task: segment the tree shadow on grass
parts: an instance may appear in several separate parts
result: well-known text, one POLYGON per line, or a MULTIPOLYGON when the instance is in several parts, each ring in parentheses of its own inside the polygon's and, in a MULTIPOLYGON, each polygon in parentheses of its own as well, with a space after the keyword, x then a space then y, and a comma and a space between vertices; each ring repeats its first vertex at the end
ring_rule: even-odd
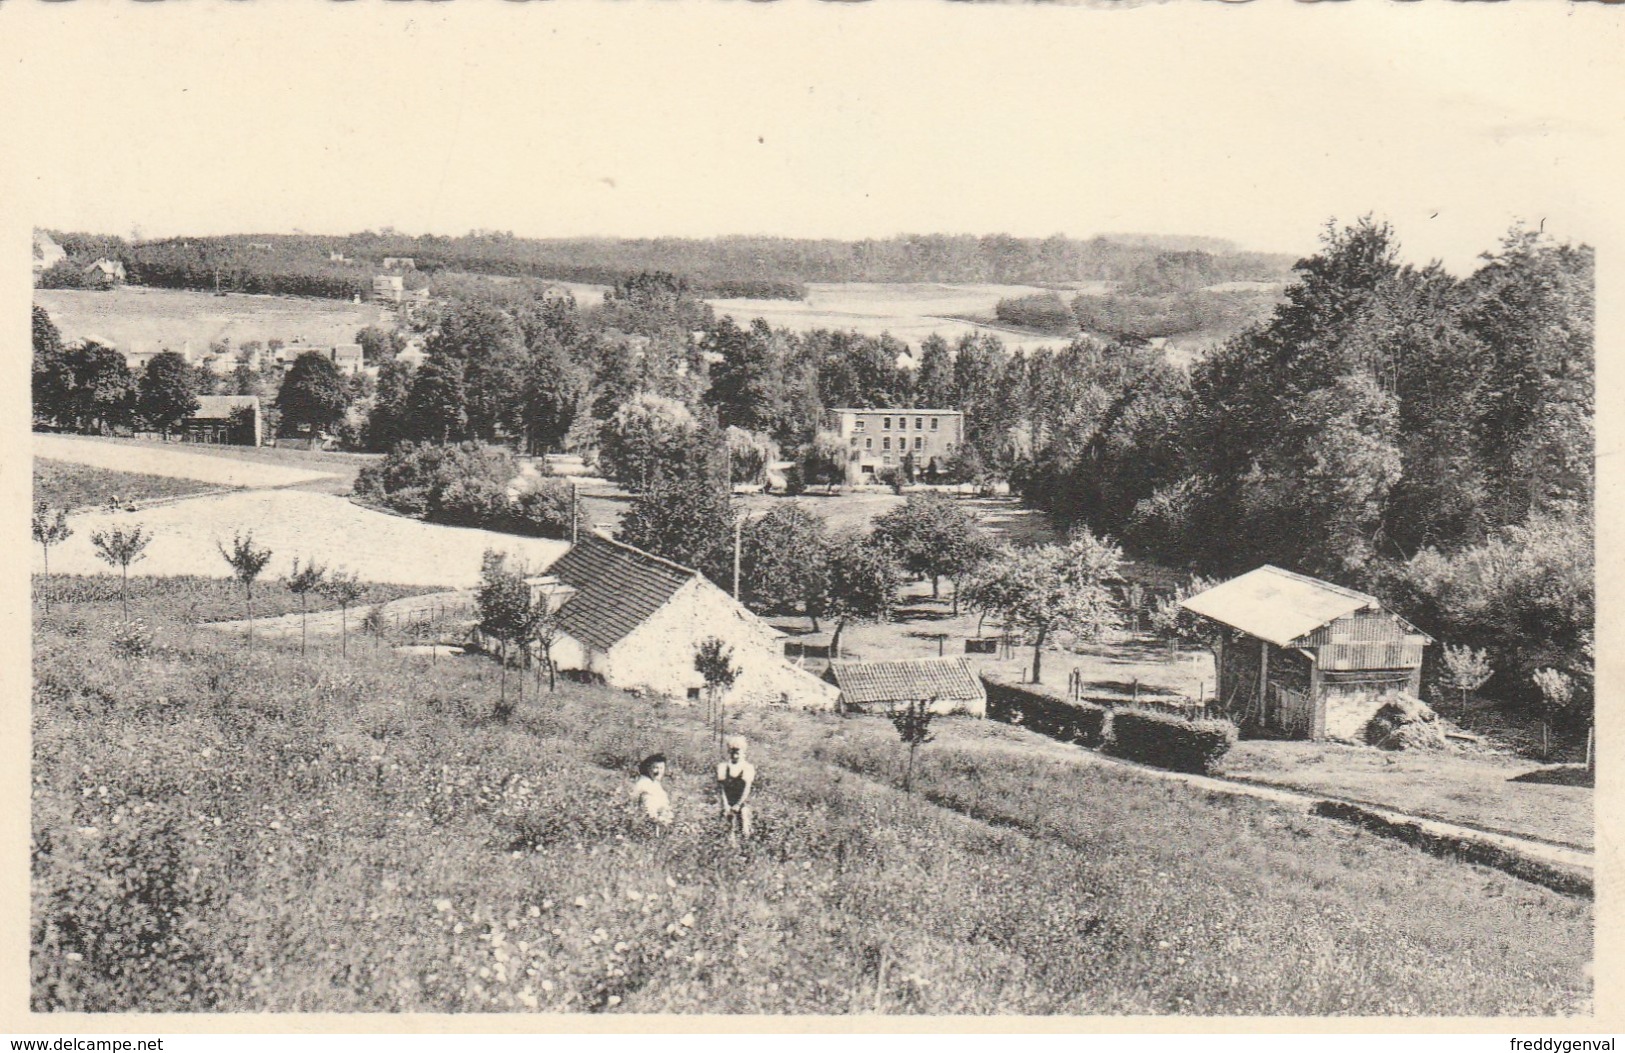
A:
POLYGON ((1509 782, 1531 784, 1541 784, 1595 788, 1594 772, 1582 765, 1556 765, 1535 770, 1510 778, 1509 782))

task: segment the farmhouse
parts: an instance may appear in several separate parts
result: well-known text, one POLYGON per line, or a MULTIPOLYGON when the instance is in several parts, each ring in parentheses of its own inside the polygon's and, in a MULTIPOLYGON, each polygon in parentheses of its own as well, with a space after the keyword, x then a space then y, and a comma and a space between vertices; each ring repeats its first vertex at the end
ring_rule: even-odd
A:
POLYGON ((547 576, 533 581, 533 589, 550 600, 560 631, 551 651, 558 668, 591 674, 616 687, 693 700, 701 698, 705 682, 693 664, 700 642, 714 636, 732 648, 732 664, 741 671, 723 700, 725 704, 787 705, 804 709, 833 709, 838 689, 782 658, 782 635, 696 571, 597 534, 589 534, 549 568, 547 576))
POLYGON ((930 702, 930 711, 942 714, 961 713, 979 717, 986 716, 986 692, 979 678, 963 657, 927 657, 917 659, 878 661, 832 660, 824 677, 840 690, 839 705, 843 711, 870 711, 887 712, 912 702, 930 702))
POLYGON ((180 430, 183 441, 222 444, 258 446, 262 444, 263 423, 259 397, 250 395, 207 395, 198 397, 199 409, 180 422, 180 430))
POLYGON ((372 293, 374 299, 400 303, 405 297, 404 279, 398 275, 376 275, 372 280, 372 293))
POLYGON ((903 467, 906 458, 920 473, 940 470, 963 442, 963 415, 961 411, 941 409, 879 409, 840 408, 827 411, 826 426, 841 436, 849 451, 848 482, 855 485, 872 480, 876 473, 888 467, 903 467))
POLYGON ((101 257, 82 271, 83 284, 88 288, 109 288, 123 283, 126 279, 126 272, 122 262, 101 257))
POLYGON ((1433 640, 1369 595, 1267 565, 1183 600, 1181 606, 1217 626, 1218 697, 1226 707, 1246 713, 1249 724, 1297 738, 1362 741, 1362 730, 1383 703, 1398 695, 1418 696, 1424 647, 1433 640))

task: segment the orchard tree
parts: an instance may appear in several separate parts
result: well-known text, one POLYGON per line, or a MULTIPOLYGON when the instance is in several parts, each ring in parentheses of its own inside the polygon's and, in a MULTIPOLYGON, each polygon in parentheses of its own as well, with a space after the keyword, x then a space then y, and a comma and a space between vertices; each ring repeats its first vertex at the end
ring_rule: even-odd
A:
POLYGON ((719 744, 723 734, 723 716, 722 697, 735 681, 742 670, 731 664, 733 649, 725 644, 721 639, 713 636, 702 641, 696 651, 694 665, 704 680, 708 711, 708 718, 713 724, 719 744))
POLYGON ((234 578, 244 587, 247 612, 247 638, 249 650, 252 654, 254 637, 253 592, 254 584, 270 560, 273 552, 268 548, 255 548, 252 531, 245 535, 235 534, 230 549, 217 541, 217 548, 232 570, 234 578))
POLYGON ((349 608, 365 595, 365 587, 354 572, 333 571, 318 587, 320 591, 327 599, 341 608, 341 654, 347 655, 347 613, 349 608))
POLYGON ((728 491, 711 478, 691 477, 669 480, 662 478, 650 489, 635 496, 620 526, 619 539, 653 554, 697 570, 723 589, 731 589, 735 514, 728 491))
POLYGON ((1476 691, 1491 679, 1494 671, 1486 648, 1475 650, 1466 645, 1454 646, 1446 644, 1441 653, 1446 668, 1445 685, 1460 692, 1461 702, 1464 708, 1468 694, 1476 691))
MULTIPOLYGON (((482 633, 498 642, 500 650, 498 658, 501 670, 497 716, 505 722, 513 711, 506 697, 507 670, 510 662, 509 648, 516 645, 527 647, 534 622, 534 607, 529 586, 522 571, 510 568, 505 555, 488 549, 483 556, 481 581, 476 596, 476 608, 479 628, 482 633)), ((523 691, 523 674, 519 682, 523 691)))
POLYGON ((911 494, 903 504, 880 517, 873 523, 876 541, 889 547, 900 564, 911 574, 931 581, 933 598, 938 597, 941 578, 962 576, 982 553, 975 540, 977 529, 976 520, 955 500, 937 492, 911 494))
POLYGON ((326 568, 310 559, 303 568, 296 557, 292 571, 285 579, 285 586, 299 598, 301 606, 301 655, 305 654, 307 647, 307 619, 309 594, 320 589, 325 580, 326 568))
POLYGON ((198 397, 198 379, 195 372, 181 354, 166 350, 154 356, 146 365, 137 386, 136 405, 138 415, 167 439, 170 429, 197 411, 200 405, 198 397))
POLYGON ((286 435, 322 434, 332 431, 343 421, 349 405, 349 389, 337 366, 323 353, 312 351, 300 354, 288 372, 276 400, 282 433, 286 435))
POLYGON ((67 510, 60 508, 53 510, 43 501, 36 504, 31 520, 32 539, 42 547, 45 583, 42 591, 45 612, 49 614, 50 590, 49 551, 51 547, 65 541, 72 536, 73 531, 67 520, 67 510))
POLYGON ((813 631, 819 631, 818 617, 823 611, 829 584, 828 554, 829 538, 826 520, 799 504, 789 503, 776 506, 764 516, 752 520, 743 528, 741 540, 741 574, 743 599, 755 610, 773 613, 798 611, 809 618, 813 631))
POLYGON ((127 531, 122 527, 93 533, 91 539, 98 558, 109 565, 118 567, 121 574, 121 605, 124 619, 128 622, 128 570, 131 565, 142 560, 153 536, 139 524, 127 531))
POLYGON ((935 740, 929 729, 934 714, 930 706, 935 699, 908 700, 891 711, 890 718, 902 742, 908 747, 908 757, 904 781, 905 793, 912 793, 912 775, 915 765, 916 754, 919 747, 935 740))
POLYGON ((1113 589, 1123 557, 1118 547, 1081 529, 1067 545, 1043 545, 1012 551, 1000 564, 995 575, 997 583, 985 594, 1007 626, 1023 629, 1033 641, 1032 682, 1041 683, 1041 650, 1056 631, 1067 631, 1084 638, 1096 638, 1119 622, 1113 589))
POLYGON ((830 645, 831 658, 840 656, 841 637, 848 623, 887 621, 895 609, 902 572, 888 550, 865 535, 848 532, 833 537, 829 545, 827 594, 823 607, 824 614, 836 622, 830 645))

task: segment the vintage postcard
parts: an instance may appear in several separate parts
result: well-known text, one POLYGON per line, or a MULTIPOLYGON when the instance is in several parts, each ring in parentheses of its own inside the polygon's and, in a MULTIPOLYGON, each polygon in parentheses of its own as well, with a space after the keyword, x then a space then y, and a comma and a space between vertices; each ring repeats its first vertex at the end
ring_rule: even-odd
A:
POLYGON ((1227 1030, 1596 1033, 1620 1022, 1611 770, 1618 558, 1606 512, 1620 390, 1606 280, 1620 253, 1621 14, 1602 5, 507 4, 23 4, 0 4, 6 425, 7 647, 4 1031, 557 1030, 1227 1030))

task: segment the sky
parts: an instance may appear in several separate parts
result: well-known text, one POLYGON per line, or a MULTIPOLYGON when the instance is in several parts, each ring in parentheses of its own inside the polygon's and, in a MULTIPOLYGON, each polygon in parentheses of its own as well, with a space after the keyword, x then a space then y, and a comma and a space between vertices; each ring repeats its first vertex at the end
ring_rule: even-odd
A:
POLYGON ((931 3, 553 3, 150 5, 85 0, 79 5, 8 5, 0 14, 0 91, 29 103, 0 117, 26 149, 7 153, 8 199, 33 225, 149 236, 243 232, 343 233, 391 226, 404 232, 456 234, 483 227, 532 236, 700 236, 738 234, 854 238, 937 232, 1033 236, 1136 232, 1211 235, 1269 252, 1308 253, 1325 223, 1371 212, 1395 224, 1406 258, 1467 268, 1519 218, 1568 239, 1594 241, 1606 216, 1602 158, 1619 144, 1621 19, 1597 4, 1163 4, 1118 9, 931 3))

